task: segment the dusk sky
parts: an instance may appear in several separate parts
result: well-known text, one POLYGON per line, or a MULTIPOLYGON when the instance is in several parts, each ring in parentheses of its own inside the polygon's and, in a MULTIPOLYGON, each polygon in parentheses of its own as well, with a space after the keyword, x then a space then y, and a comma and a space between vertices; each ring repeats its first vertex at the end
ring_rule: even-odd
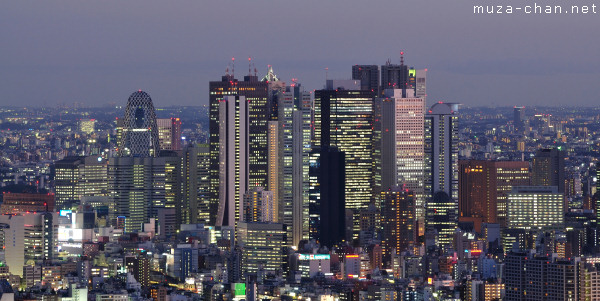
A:
MULTIPOLYGON (((387 0, 324 0, 320 1, 248 0, 101 1, 0 1, 0 105, 24 105, 51 106, 76 102, 97 106, 113 102, 124 105, 132 92, 141 88, 150 94, 156 106, 179 105, 203 105, 208 103, 208 81, 220 79, 232 57, 236 58, 235 73, 238 78, 248 73, 247 57, 251 56, 260 76, 264 75, 269 63, 284 82, 296 77, 309 91, 323 88, 327 66, 330 79, 349 79, 353 64, 384 64, 387 59, 399 64, 401 50, 405 51, 405 62, 411 66, 428 69, 428 102, 443 100, 471 105, 502 106, 525 105, 597 105, 600 94, 600 13, 584 15, 487 15, 473 15, 473 4, 518 5, 533 4, 534 0, 445 0, 441 1, 387 0)), ((540 5, 592 5, 593 1, 569 1, 537 0, 540 5)))

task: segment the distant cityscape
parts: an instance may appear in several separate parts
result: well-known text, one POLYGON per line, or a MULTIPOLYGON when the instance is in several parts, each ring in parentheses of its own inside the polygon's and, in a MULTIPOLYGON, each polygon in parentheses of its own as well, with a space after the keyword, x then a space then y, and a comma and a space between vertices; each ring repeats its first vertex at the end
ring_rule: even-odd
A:
POLYGON ((277 300, 361 301, 374 300, 600 300, 600 236, 598 223, 600 200, 600 107, 471 107, 427 98, 427 69, 407 66, 402 56, 398 64, 348 66, 348 79, 327 79, 318 90, 307 89, 297 80, 282 82, 271 65, 261 76, 255 68, 238 78, 230 68, 210 82, 206 105, 154 107, 150 88, 123 95, 122 101, 92 108, 77 104, 48 107, 0 107, 0 300, 106 301, 277 300))

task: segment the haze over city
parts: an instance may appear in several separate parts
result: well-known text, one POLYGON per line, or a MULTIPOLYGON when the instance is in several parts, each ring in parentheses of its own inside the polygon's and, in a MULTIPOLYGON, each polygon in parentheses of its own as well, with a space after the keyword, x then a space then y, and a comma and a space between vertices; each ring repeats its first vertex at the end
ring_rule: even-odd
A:
MULTIPOLYGON (((290 82, 294 77, 310 91, 323 88, 326 75, 331 79, 348 79, 352 64, 383 64, 389 59, 397 65, 404 50, 407 65, 428 69, 428 103, 441 100, 481 106, 546 105, 574 105, 591 106, 597 104, 599 92, 600 41, 596 37, 598 15, 473 15, 474 1, 280 1, 102 1, 92 2, 70 1, 4 1, 0 8, 0 106, 24 105, 48 106, 78 102, 86 105, 99 106, 111 103, 124 104, 131 91, 142 89, 149 92, 157 106, 176 105, 208 105, 208 81, 220 79, 232 57, 236 58, 235 72, 238 77, 248 73, 247 56, 251 57, 260 77, 270 64, 283 81, 290 82)), ((548 1, 543 4, 584 4, 584 1, 548 1)), ((524 1, 505 1, 492 4, 518 4, 524 1)))

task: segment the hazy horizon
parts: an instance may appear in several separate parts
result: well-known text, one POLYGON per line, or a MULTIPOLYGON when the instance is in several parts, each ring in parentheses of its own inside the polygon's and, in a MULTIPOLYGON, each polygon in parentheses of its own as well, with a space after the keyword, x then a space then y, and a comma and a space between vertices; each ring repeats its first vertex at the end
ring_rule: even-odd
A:
MULTIPOLYGON (((236 58, 235 75, 239 78, 248 73, 247 56, 251 56, 260 76, 266 73, 267 65, 273 65, 275 73, 286 82, 295 77, 309 91, 322 88, 328 67, 328 78, 346 79, 351 77, 351 66, 355 64, 384 64, 387 59, 399 64, 401 50, 405 52, 405 63, 410 66, 428 69, 428 103, 439 101, 457 102, 472 106, 595 106, 600 94, 600 41, 595 33, 600 15, 473 15, 473 4, 487 4, 476 0, 436 1, 403 1, 385 0, 370 2, 353 0, 309 1, 297 2, 258 0, 243 2, 228 0, 214 2, 183 0, 177 2, 129 0, 99 2, 61 1, 26 1, 2 2, 0 7, 0 106, 52 106, 77 102, 92 106, 113 103, 124 105, 132 92, 141 89, 149 93, 156 106, 181 105, 203 105, 208 103, 208 82, 220 79, 232 57, 236 58)), ((567 4, 588 4, 583 1, 571 1, 567 4)), ((522 3, 517 0, 507 0, 502 3, 522 3)), ((546 4, 566 4, 550 0, 546 4)))

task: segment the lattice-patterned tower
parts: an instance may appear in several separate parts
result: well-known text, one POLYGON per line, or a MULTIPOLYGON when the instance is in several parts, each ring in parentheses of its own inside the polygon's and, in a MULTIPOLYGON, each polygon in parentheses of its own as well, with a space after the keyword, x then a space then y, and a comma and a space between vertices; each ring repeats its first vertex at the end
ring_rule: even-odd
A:
POLYGON ((157 157, 159 149, 158 129, 157 124, 154 106, 150 97, 146 92, 140 90, 131 94, 128 100, 123 121, 123 131, 122 138, 119 142, 119 152, 121 156, 128 157, 157 157))

